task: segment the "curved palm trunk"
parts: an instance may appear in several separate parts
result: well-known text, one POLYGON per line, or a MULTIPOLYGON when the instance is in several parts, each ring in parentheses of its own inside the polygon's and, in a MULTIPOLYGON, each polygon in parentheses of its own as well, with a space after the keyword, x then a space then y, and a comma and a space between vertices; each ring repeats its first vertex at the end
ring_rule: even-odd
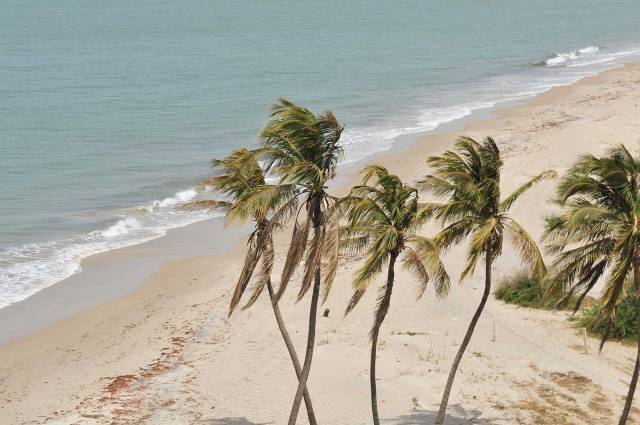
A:
MULTIPOLYGON (((321 280, 321 272, 319 264, 314 276, 314 282, 312 290, 312 296, 309 317, 307 341, 304 364, 302 369, 288 422, 288 425, 295 425, 297 420, 298 413, 310 371, 315 344, 315 338, 317 310, 321 280)), ((316 195, 313 199, 312 214, 312 219, 314 227, 314 233, 321 232, 322 226, 321 197, 316 195)))
POLYGON ((458 367, 472 336, 478 321, 481 315, 490 294, 491 286, 491 261, 492 255, 491 250, 491 246, 487 244, 486 252, 485 277, 485 287, 481 301, 470 323, 461 345, 457 353, 450 371, 438 413, 434 425, 443 425, 449 398, 453 383, 458 367))
MULTIPOLYGON (((295 348, 285 325, 278 305, 275 301, 275 294, 271 280, 266 281, 269 294, 277 324, 290 356, 295 370, 296 376, 299 381, 301 374, 301 367, 295 348)), ((306 386, 304 388, 303 396, 306 407, 308 418, 310 425, 317 425, 309 393, 306 386)))
POLYGON ((392 253, 389 261, 387 283, 379 311, 383 312, 382 316, 377 321, 372 333, 371 344, 370 367, 370 380, 371 402, 373 421, 374 425, 379 425, 379 418, 377 404, 376 366, 377 349, 379 330, 388 310, 392 293, 394 280, 394 265, 398 254, 392 253))
MULTIPOLYGON (((634 369, 624 407, 619 421, 619 425, 626 425, 630 412, 637 383, 640 370, 640 303, 637 303, 636 311, 638 336, 637 355, 634 369)), ((634 266, 634 281, 636 292, 636 298, 640 293, 640 266, 634 266)))

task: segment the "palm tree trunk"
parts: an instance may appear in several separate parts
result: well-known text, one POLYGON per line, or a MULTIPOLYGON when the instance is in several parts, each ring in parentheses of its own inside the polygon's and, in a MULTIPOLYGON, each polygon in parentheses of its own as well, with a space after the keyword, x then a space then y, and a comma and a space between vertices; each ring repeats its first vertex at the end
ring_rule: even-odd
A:
MULTIPOLYGON (((269 294, 277 324, 290 356, 294 367, 297 379, 299 380, 301 375, 301 367, 295 348, 285 325, 278 305, 275 301, 275 294, 271 280, 266 281, 269 294)), ((317 425, 317 423, 309 393, 306 386, 304 388, 303 396, 310 425, 317 425)))
POLYGON ((315 343, 315 335, 317 308, 319 296, 320 282, 320 270, 318 269, 315 275, 310 310, 307 343, 304 362, 292 408, 288 423, 290 425, 295 425, 303 394, 310 371, 315 343))
POLYGON ((492 257, 491 246, 488 242, 485 252, 486 257, 485 272, 485 287, 481 301, 470 323, 461 345, 457 353, 450 371, 439 409, 434 425, 443 425, 449 398, 453 383, 458 367, 472 336, 478 321, 490 294, 491 286, 491 261, 492 257))
MULTIPOLYGON (((629 387, 628 393, 626 399, 624 408, 619 421, 619 425, 626 425, 630 412, 640 370, 640 302, 636 301, 637 305, 636 310, 636 315, 638 336, 637 355, 633 373, 629 387)), ((634 282, 636 293, 635 295, 637 298, 640 293, 640 265, 636 265, 634 268, 634 282)))
MULTIPOLYGON (((302 369, 288 422, 288 425, 295 425, 297 420, 298 413, 310 371, 315 344, 315 338, 317 310, 321 280, 321 271, 319 264, 315 273, 309 317, 307 343, 304 363, 302 369)), ((313 204, 311 210, 311 216, 314 227, 314 232, 322 232, 322 225, 321 196, 315 194, 312 199, 313 204)))
POLYGON ((390 259, 388 270, 387 285, 386 283, 385 291, 379 310, 383 312, 382 317, 377 318, 375 326, 372 333, 371 342, 370 369, 370 380, 371 402, 373 421, 374 425, 380 425, 377 404, 376 368, 377 349, 379 330, 388 310, 392 293, 394 280, 394 267, 397 256, 397 253, 392 253, 390 259))

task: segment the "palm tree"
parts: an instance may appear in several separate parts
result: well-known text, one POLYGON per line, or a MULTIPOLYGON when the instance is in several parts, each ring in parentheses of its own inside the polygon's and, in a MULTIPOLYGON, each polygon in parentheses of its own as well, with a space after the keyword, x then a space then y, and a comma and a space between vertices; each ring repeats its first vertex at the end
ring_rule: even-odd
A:
POLYGON ((374 425, 379 425, 376 382, 376 357, 379 331, 389 309, 394 282, 396 260, 402 254, 402 263, 405 268, 414 273, 419 283, 418 297, 422 296, 430 279, 435 281, 437 294, 441 296, 446 294, 449 288, 449 278, 439 258, 437 247, 431 240, 415 234, 428 218, 423 212, 423 207, 418 201, 418 190, 405 184, 395 175, 391 174, 382 166, 373 165, 366 167, 361 173, 364 183, 353 188, 350 193, 342 202, 346 207, 348 223, 345 229, 346 236, 341 242, 341 247, 352 253, 366 253, 366 261, 356 272, 353 284, 355 291, 345 313, 349 313, 357 304, 373 280, 383 271, 383 267, 387 264, 387 282, 380 289, 373 325, 370 333, 371 341, 370 370, 371 404, 374 425), (367 185, 372 178, 376 179, 373 185, 367 185))
POLYGON ((423 187, 431 190, 437 197, 447 197, 446 203, 434 203, 428 206, 432 215, 441 221, 444 227, 433 239, 441 249, 445 250, 471 236, 466 265, 461 274, 461 280, 473 274, 478 261, 484 256, 485 264, 485 287, 480 303, 473 316, 451 368, 436 419, 435 424, 442 425, 456 372, 489 296, 491 289, 491 279, 492 263, 502 252, 503 241, 506 234, 523 261, 529 268, 531 273, 542 276, 546 271, 542 256, 534 240, 520 224, 508 215, 511 205, 537 182, 555 176, 554 171, 545 171, 521 186, 505 199, 501 199, 500 188, 500 172, 503 164, 498 147, 493 139, 488 137, 481 144, 467 137, 457 139, 455 151, 447 151, 441 156, 433 156, 428 159, 427 163, 435 169, 435 173, 426 177, 422 183, 423 187))
MULTIPOLYGON (((547 298, 563 292, 562 305, 576 292, 580 292, 575 308, 577 310, 586 296, 600 279, 606 276, 597 319, 606 322, 605 331, 600 344, 600 350, 608 337, 618 304, 627 292, 635 292, 636 298, 640 292, 640 162, 622 145, 612 149, 603 156, 584 155, 570 168, 557 187, 558 203, 562 208, 562 213, 547 218, 547 227, 544 237, 549 241, 548 250, 558 256, 548 276, 547 298)), ((640 337, 637 356, 624 408, 619 421, 620 425, 626 424, 631 408, 640 369, 640 337)), ((640 317, 640 302, 636 316, 640 317)), ((640 318, 637 325, 640 336, 640 318)))
MULTIPOLYGON (((230 304, 229 317, 238 305, 247 288, 256 267, 261 260, 258 280, 247 303, 243 308, 247 308, 255 303, 266 286, 279 330, 289 353, 298 379, 301 374, 301 367, 292 341, 287 330, 275 297, 271 276, 274 260, 273 231, 282 225, 297 207, 297 200, 294 186, 283 184, 267 184, 264 172, 256 158, 255 152, 241 148, 235 150, 223 160, 212 160, 217 175, 204 181, 202 185, 210 190, 224 195, 225 200, 197 200, 184 205, 188 209, 203 209, 216 210, 225 212, 227 222, 252 220, 255 228, 248 241, 248 249, 243 267, 230 304)), ((310 425, 317 425, 309 393, 305 385, 303 395, 310 425)))
POLYGON ((267 163, 267 167, 280 177, 281 183, 296 186, 296 196, 300 201, 301 206, 296 217, 289 249, 276 299, 280 299, 298 265, 306 255, 301 286, 297 296, 298 302, 312 288, 305 359, 288 422, 289 425, 295 424, 311 366, 315 342, 316 317, 322 279, 321 268, 326 269, 322 296, 326 300, 336 273, 338 260, 338 246, 337 199, 327 193, 327 184, 335 175, 338 162, 342 154, 342 147, 339 141, 343 128, 331 111, 318 115, 285 99, 281 99, 272 108, 271 120, 261 133, 264 142, 262 154, 267 163), (305 208, 305 217, 300 221, 301 207, 305 208), (313 235, 310 242, 307 240, 312 227, 313 235))

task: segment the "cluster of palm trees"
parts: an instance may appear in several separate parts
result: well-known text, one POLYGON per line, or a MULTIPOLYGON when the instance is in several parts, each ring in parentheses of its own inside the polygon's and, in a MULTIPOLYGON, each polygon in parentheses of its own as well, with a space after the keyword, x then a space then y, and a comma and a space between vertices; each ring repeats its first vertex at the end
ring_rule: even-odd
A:
MULTIPOLYGON (((493 262, 501 255, 506 237, 531 273, 545 279, 549 296, 562 293, 566 298, 580 290, 580 303, 604 275, 606 279, 601 316, 611 324, 618 304, 629 287, 640 288, 640 163, 622 146, 602 157, 584 156, 567 173, 558 186, 558 203, 562 213, 547 219, 545 239, 556 258, 548 273, 536 241, 508 213, 513 204, 536 183, 557 176, 552 170, 542 172, 504 198, 500 192, 500 173, 503 164, 495 141, 489 137, 481 142, 462 137, 456 142, 455 149, 427 159, 433 171, 413 188, 381 166, 372 165, 361 170, 362 184, 353 187, 348 195, 339 199, 328 192, 328 183, 335 177, 342 150, 340 139, 343 127, 330 111, 318 115, 283 98, 272 107, 271 118, 261 133, 262 145, 255 149, 238 148, 224 159, 212 161, 217 174, 202 183, 209 189, 224 196, 219 200, 197 200, 185 207, 223 210, 228 221, 252 221, 254 225, 243 267, 231 299, 229 315, 239 306, 251 280, 250 296, 241 308, 248 308, 260 297, 265 287, 298 380, 288 424, 295 425, 303 399, 310 425, 318 425, 307 386, 314 350, 318 303, 329 295, 341 254, 358 254, 364 258, 353 279, 354 292, 345 313, 352 311, 372 283, 386 270, 386 280, 381 284, 371 331, 370 382, 373 423, 379 425, 376 383, 376 357, 379 331, 390 307, 397 261, 415 276, 420 297, 431 282, 438 297, 447 295, 451 281, 440 256, 455 245, 468 241, 467 260, 460 280, 473 274, 478 262, 484 260, 485 282, 483 294, 451 367, 435 422, 442 425, 456 373, 491 291, 493 262), (300 264, 300 288, 297 295, 298 302, 311 290, 307 342, 302 366, 277 305, 300 264), (274 258, 273 234, 292 223, 291 239, 277 290, 271 280, 274 258), (431 219, 441 224, 441 230, 430 239, 418 234, 421 227, 431 219), (442 202, 421 202, 419 189, 426 191, 442 202)), ((637 361, 620 425, 627 421, 640 367, 640 342, 637 361)))

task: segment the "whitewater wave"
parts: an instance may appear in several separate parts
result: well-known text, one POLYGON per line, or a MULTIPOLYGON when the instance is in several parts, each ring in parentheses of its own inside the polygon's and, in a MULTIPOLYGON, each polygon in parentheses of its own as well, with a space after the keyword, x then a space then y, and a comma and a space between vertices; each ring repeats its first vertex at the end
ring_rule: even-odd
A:
POLYGON ((374 127, 346 129, 342 137, 345 147, 345 159, 342 164, 348 164, 356 162, 376 152, 381 152, 391 148, 395 139, 403 135, 431 131, 442 125, 471 115, 475 110, 494 106, 496 102, 475 102, 471 103, 439 108, 432 108, 424 110, 415 118, 410 126, 388 127, 374 127))
POLYGON ((554 67, 561 66, 568 64, 584 57, 592 55, 601 50, 598 46, 592 45, 579 49, 567 52, 562 52, 556 53, 552 55, 545 60, 535 63, 537 65, 542 65, 550 67, 554 67))
POLYGON ((185 226, 199 221, 218 216, 207 212, 184 212, 176 207, 197 197, 198 193, 194 187, 186 190, 178 192, 173 196, 121 211, 115 221, 107 227, 62 240, 28 244, 0 251, 0 308, 22 300, 39 291, 81 271, 81 261, 91 255, 144 242, 164 236, 169 229, 185 226))
POLYGON ((347 128, 342 136, 345 146, 345 164, 357 162, 378 152, 389 150, 400 135, 431 131, 446 123, 462 119, 481 109, 491 108, 504 103, 524 100, 545 92, 553 87, 571 84, 587 76, 597 73, 635 57, 640 57, 640 49, 635 48, 616 51, 608 48, 604 55, 600 46, 591 45, 570 52, 558 53, 537 64, 544 65, 543 69, 525 69, 520 72, 492 77, 477 83, 475 87, 465 87, 464 96, 451 98, 449 102, 454 106, 425 108, 419 111, 410 121, 410 125, 400 126, 383 125, 360 128, 347 128), (470 103, 467 99, 480 99, 470 103))

